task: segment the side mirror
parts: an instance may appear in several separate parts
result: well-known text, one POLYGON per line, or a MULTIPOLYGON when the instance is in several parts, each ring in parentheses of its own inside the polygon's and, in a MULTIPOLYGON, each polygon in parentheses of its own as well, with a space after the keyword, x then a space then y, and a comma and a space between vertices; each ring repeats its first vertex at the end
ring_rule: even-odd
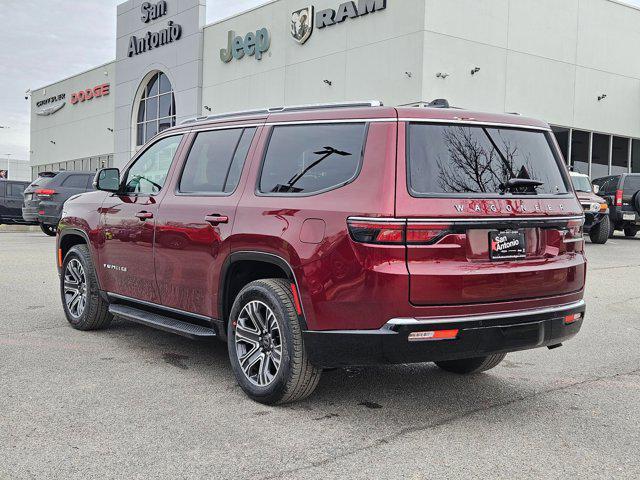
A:
POLYGON ((600 191, 600 186, 598 185, 593 185, 593 190, 595 194, 598 194, 600 191))
POLYGON ((119 169, 115 168, 105 168, 98 171, 94 179, 93 185, 97 190, 115 193, 120 191, 120 173, 119 169))

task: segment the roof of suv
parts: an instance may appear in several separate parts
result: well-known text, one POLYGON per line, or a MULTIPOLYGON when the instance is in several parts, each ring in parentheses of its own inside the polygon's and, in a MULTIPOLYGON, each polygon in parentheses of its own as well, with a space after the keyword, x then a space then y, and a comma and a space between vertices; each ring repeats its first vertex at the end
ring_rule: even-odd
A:
POLYGON ((475 123, 549 130, 549 125, 542 121, 514 114, 498 114, 452 108, 426 107, 411 107, 353 106, 345 104, 332 106, 289 107, 256 111, 238 112, 199 118, 187 121, 169 130, 172 131, 190 130, 196 127, 202 127, 226 124, 269 121, 278 123, 286 122, 350 120, 368 120, 379 119, 412 121, 421 120, 431 120, 435 122, 460 123, 475 123))

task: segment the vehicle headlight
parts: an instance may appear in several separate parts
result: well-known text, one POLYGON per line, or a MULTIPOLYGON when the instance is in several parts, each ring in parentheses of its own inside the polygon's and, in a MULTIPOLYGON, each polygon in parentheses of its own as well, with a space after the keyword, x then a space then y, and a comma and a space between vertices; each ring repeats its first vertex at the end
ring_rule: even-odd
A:
POLYGON ((597 212, 601 211, 601 205, 598 203, 592 203, 590 207, 591 212, 597 213, 597 212))

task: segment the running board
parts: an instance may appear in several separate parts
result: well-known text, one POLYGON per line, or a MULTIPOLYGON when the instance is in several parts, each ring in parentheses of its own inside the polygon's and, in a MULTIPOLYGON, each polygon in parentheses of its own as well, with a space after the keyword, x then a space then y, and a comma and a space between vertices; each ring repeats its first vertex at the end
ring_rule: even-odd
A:
POLYGON ((216 333, 213 329, 189 323, 165 316, 149 312, 132 307, 123 305, 114 304, 109 306, 109 312, 114 315, 129 321, 149 326, 153 328, 183 336, 191 339, 210 338, 216 337, 216 333))

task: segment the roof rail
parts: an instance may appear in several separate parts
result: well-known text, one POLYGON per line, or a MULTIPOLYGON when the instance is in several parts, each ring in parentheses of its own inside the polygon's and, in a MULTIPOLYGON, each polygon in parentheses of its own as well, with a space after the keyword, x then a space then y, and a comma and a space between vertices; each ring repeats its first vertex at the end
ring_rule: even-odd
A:
POLYGON ((352 108, 367 107, 380 107, 384 104, 380 101, 354 101, 352 102, 324 103, 290 106, 274 107, 263 109, 259 109, 239 111, 225 113, 198 117, 184 121, 179 125, 184 125, 204 121, 214 120, 233 117, 239 117, 255 115, 267 115, 273 113, 293 112, 302 111, 322 109, 352 108))

